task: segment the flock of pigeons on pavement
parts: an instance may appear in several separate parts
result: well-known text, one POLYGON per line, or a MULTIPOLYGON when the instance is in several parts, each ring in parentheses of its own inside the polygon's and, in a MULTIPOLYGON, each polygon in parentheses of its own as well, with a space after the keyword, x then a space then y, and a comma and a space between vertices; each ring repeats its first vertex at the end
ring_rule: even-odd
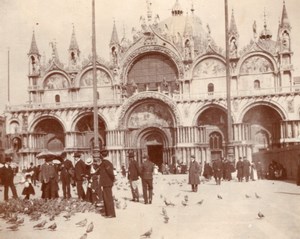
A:
MULTIPOLYGON (((65 221, 69 221, 75 214, 89 212, 96 213, 100 213, 101 208, 97 207, 89 202, 83 201, 73 198, 66 200, 60 198, 48 200, 37 198, 28 200, 12 199, 0 202, 0 232, 6 230, 17 231, 26 223, 31 223, 33 230, 43 230, 54 231, 58 229, 58 227, 63 227, 63 225, 59 225, 55 218, 60 218, 59 223, 61 223, 61 216, 65 221), (3 221, 7 224, 3 228, 3 221)), ((159 197, 161 201, 162 205, 161 215, 165 224, 168 224, 170 219, 168 212, 169 208, 176 207, 177 205, 165 196, 160 193, 159 197)), ((86 218, 73 224, 74 226, 83 228, 80 239, 87 239, 89 234, 93 232, 94 227, 94 223, 86 218)), ((174 197, 181 201, 181 207, 186 207, 193 204, 200 206, 204 204, 204 198, 196 202, 190 202, 189 196, 179 193, 174 197)), ((114 197, 115 205, 118 210, 125 210, 127 207, 127 202, 131 199, 124 197, 121 199, 114 197)), ((126 191, 129 190, 129 183, 121 180, 115 182, 116 190, 122 190, 126 191)), ((186 178, 180 181, 177 179, 172 179, 166 183, 170 185, 175 184, 179 184, 180 187, 186 184, 186 178)), ((153 228, 151 228, 141 235, 140 238, 151 238, 153 228)), ((257 219, 262 219, 265 217, 263 213, 259 211, 257 215, 257 219)), ((252 196, 256 199, 261 199, 261 196, 256 193, 252 196)), ((216 196, 217 200, 221 200, 223 199, 222 195, 218 194, 216 196)), ((245 198, 247 199, 251 198, 251 195, 245 194, 245 198)))

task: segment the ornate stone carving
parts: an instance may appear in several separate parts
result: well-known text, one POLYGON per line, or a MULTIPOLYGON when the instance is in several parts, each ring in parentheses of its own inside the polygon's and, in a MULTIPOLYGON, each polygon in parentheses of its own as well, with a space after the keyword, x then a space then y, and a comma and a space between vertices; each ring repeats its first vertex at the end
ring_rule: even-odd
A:
POLYGON ((240 70, 240 73, 244 74, 253 73, 261 73, 274 71, 274 68, 272 64, 269 60, 264 57, 260 56, 253 56, 251 57, 246 59, 243 63, 240 70))
POLYGON ((56 73, 48 77, 47 78, 44 82, 44 88, 47 89, 61 89, 68 88, 69 84, 67 79, 61 74, 56 73))
POLYGON ((196 66, 193 73, 193 77, 209 77, 222 76, 226 75, 226 68, 224 63, 217 59, 211 58, 201 61, 197 66, 196 66))
MULTIPOLYGON (((109 85, 111 84, 112 80, 109 75, 108 73, 103 70, 97 69, 96 73, 97 83, 98 86, 109 85)), ((88 70, 81 78, 80 83, 81 86, 92 86, 93 84, 93 72, 92 70, 88 70)))
POLYGON ((294 100, 292 99, 293 100, 288 100, 287 103, 288 112, 290 113, 294 113, 294 100))
POLYGON ((126 113, 128 112, 129 108, 133 106, 136 102, 148 99, 156 99, 161 101, 168 105, 171 109, 170 109, 174 114, 174 115, 176 122, 174 122, 174 125, 180 125, 180 115, 179 113, 176 105, 170 98, 163 94, 155 92, 143 92, 138 94, 137 94, 129 98, 128 99, 124 104, 121 109, 120 115, 119 118, 119 126, 123 126, 126 113))

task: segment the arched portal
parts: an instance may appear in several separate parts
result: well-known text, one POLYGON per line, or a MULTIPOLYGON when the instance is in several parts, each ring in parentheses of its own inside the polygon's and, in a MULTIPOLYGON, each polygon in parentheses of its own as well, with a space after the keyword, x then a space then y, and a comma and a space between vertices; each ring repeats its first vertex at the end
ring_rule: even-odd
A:
POLYGON ((227 138, 227 115, 225 111, 225 109, 220 108, 217 106, 211 106, 199 114, 197 121, 197 126, 205 127, 206 131, 205 129, 206 134, 204 138, 207 140, 203 143, 205 143, 209 145, 210 151, 210 157, 212 160, 220 158, 225 154, 224 150, 226 147, 225 143, 227 138))
POLYGON ((36 148, 47 149, 55 152, 62 151, 63 151, 65 146, 65 137, 64 130, 61 124, 56 119, 52 118, 48 118, 42 120, 38 122, 34 129, 34 133, 37 138, 36 142, 38 147, 36 148))
MULTIPOLYGON (((77 122, 75 126, 75 130, 77 133, 76 137, 78 146, 92 150, 94 146, 94 125, 93 114, 89 114, 82 116, 77 122)), ((98 130, 99 148, 102 148, 103 145, 106 145, 106 140, 105 142, 106 134, 106 126, 104 120, 100 117, 98 117, 98 130)))
POLYGON ((280 123, 282 119, 278 112, 270 106, 262 105, 255 106, 247 111, 243 118, 243 122, 249 124, 251 129, 250 138, 253 146, 254 152, 261 150, 267 149, 273 146, 274 144, 279 143, 280 137, 280 123))
POLYGON ((150 98, 136 102, 130 107, 123 118, 123 123, 127 131, 125 139, 125 145, 130 148, 136 151, 138 161, 141 161, 142 155, 148 155, 153 162, 160 166, 164 162, 169 162, 171 157, 174 153, 174 145, 175 139, 173 138, 175 134, 175 118, 173 109, 168 105, 166 103, 156 99, 150 98))
POLYGON ((141 131, 138 136, 137 143, 137 144, 140 149, 142 153, 142 155, 148 155, 150 161, 151 161, 160 167, 165 160, 164 159, 164 151, 169 143, 166 135, 164 131, 163 130, 156 127, 151 127, 141 130, 141 131))

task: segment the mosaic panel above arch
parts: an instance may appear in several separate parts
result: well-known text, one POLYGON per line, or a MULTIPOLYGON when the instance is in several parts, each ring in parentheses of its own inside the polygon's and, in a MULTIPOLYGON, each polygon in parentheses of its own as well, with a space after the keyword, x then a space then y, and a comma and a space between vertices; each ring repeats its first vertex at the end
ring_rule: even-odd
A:
MULTIPOLYGON (((96 74, 97 82, 97 86, 107 86, 111 85, 112 80, 108 73, 100 69, 97 69, 96 74)), ((80 81, 80 86, 90 86, 90 88, 93 84, 93 72, 94 71, 90 70, 86 72, 85 72, 81 78, 80 81)))
POLYGON ((138 128, 153 125, 158 125, 164 127, 173 127, 174 123, 173 122, 173 118, 171 114, 166 108, 166 106, 159 104, 156 102, 146 102, 139 105, 133 109, 130 113, 128 117, 127 126, 129 128, 138 128))
POLYGON ((274 67, 272 63, 267 58, 260 56, 253 56, 246 59, 241 66, 240 71, 241 74, 261 73, 270 72, 274 71, 274 67))
POLYGON ((64 75, 57 73, 55 73, 46 78, 44 82, 44 89, 50 89, 48 90, 55 89, 62 89, 70 87, 67 79, 64 75))
POLYGON ((193 73, 193 77, 197 77, 204 78, 210 77, 225 76, 226 74, 226 68, 225 64, 221 61, 217 59, 210 58, 202 61, 195 66, 193 73))

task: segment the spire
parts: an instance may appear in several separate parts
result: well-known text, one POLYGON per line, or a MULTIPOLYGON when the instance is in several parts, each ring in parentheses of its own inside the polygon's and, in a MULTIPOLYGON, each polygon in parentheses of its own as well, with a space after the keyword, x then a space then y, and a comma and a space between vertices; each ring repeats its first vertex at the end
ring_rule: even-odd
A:
POLYGON ((35 31, 33 31, 32 39, 31 44, 31 45, 28 55, 33 54, 40 55, 38 49, 35 38, 35 31))
POLYGON ((229 30, 229 34, 230 38, 232 36, 238 36, 238 32, 235 20, 234 14, 234 10, 232 9, 231 21, 230 24, 229 30))
POLYGON ((176 15, 180 16, 184 13, 183 12, 182 8, 179 3, 179 0, 176 0, 176 1, 172 9, 172 16, 178 16, 176 15))
POLYGON ((281 27, 284 27, 290 29, 291 27, 289 21, 287 12, 285 4, 285 1, 283 1, 283 7, 282 14, 281 23, 281 27))
POLYGON ((116 26, 115 21, 114 21, 112 34, 111 36, 110 45, 120 44, 119 43, 119 42, 116 26))
POLYGON ((69 48, 70 51, 75 50, 79 51, 78 43, 77 42, 75 32, 75 28, 73 24, 73 29, 72 33, 71 40, 69 48))
POLYGON ((151 6, 152 4, 151 0, 147 0, 147 15, 148 23, 151 23, 152 21, 152 11, 151 6))
POLYGON ((195 10, 194 6, 194 2, 192 0, 191 11, 192 15, 194 15, 195 10))
POLYGON ((260 39, 270 39, 272 38, 272 34, 271 32, 267 27, 266 18, 266 14, 264 10, 264 28, 261 32, 260 37, 260 39))

